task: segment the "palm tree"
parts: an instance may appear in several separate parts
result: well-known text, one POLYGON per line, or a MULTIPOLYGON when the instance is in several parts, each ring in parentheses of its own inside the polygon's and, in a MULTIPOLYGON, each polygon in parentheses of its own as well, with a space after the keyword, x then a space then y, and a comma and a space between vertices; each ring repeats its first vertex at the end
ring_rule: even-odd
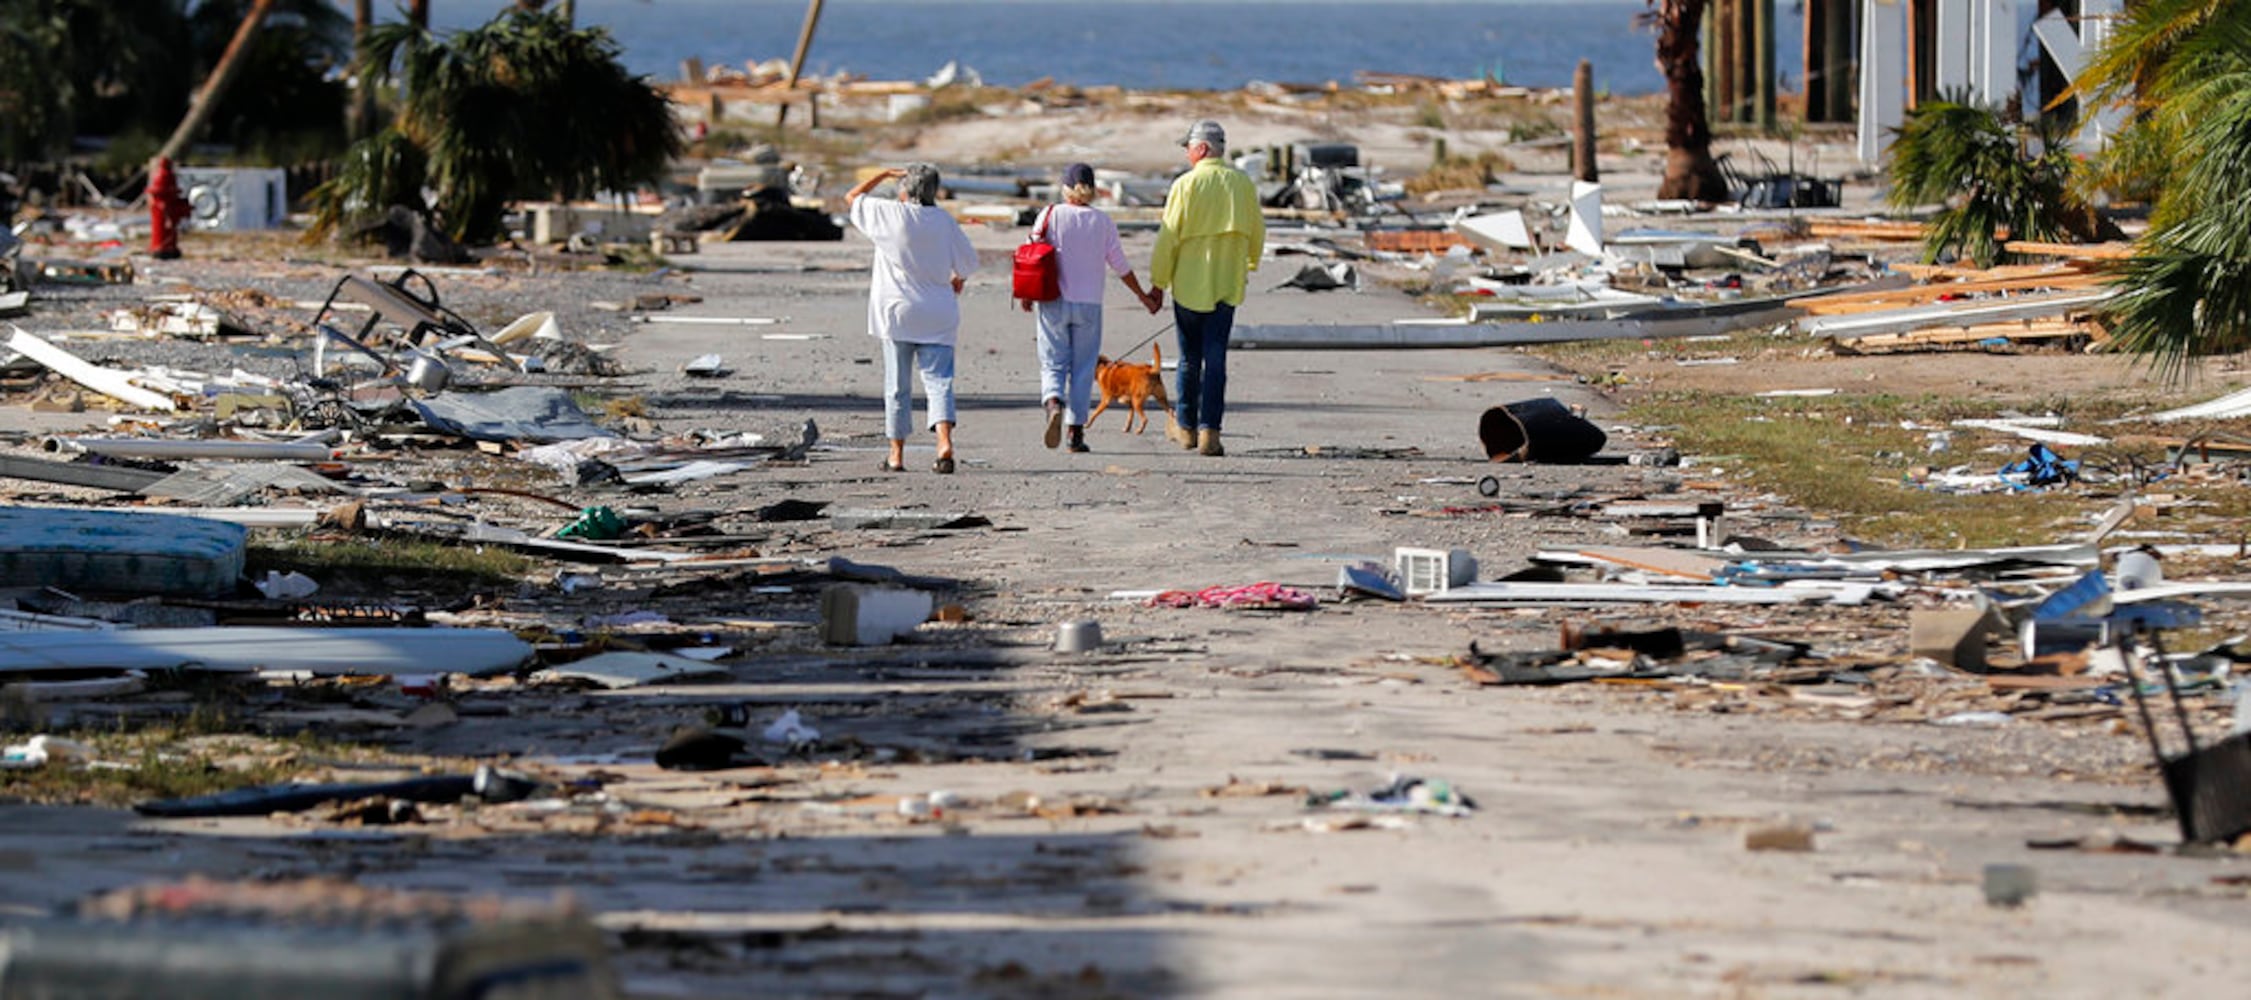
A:
POLYGON ((2066 128, 2062 122, 2044 117, 2030 123, 2009 120, 1994 109, 1974 105, 1956 94, 1923 103, 1908 114, 1891 147, 1889 169, 1892 182, 1886 201, 1900 209, 1932 204, 1945 205, 1930 222, 1925 247, 1926 263, 1953 254, 1988 268, 2004 256, 1999 234, 2005 228, 2014 239, 2044 241, 2094 238, 2104 225, 2089 205, 2069 190, 2075 163, 2065 145, 2066 128))
POLYGON ((1657 197, 1719 203, 1728 199, 1727 185, 1711 152, 1712 136, 1705 99, 1699 40, 1707 0, 1648 0, 1656 32, 1656 65, 1667 81, 1666 140, 1668 153, 1665 172, 1657 197))
POLYGON ((627 74, 605 29, 572 30, 557 13, 508 9, 486 25, 440 38, 407 22, 373 28, 362 56, 376 79, 404 83, 405 96, 389 132, 372 137, 349 157, 354 166, 315 193, 321 230, 403 204, 434 213, 451 236, 463 242, 485 242, 502 235, 501 218, 507 202, 527 198, 579 198, 656 181, 683 146, 667 98, 642 78, 627 74), (422 185, 381 173, 417 162, 400 148, 401 141, 417 153, 437 203, 425 207, 413 193, 422 185))
POLYGON ((2114 341, 2169 378, 2184 377, 2195 356, 2251 350, 2251 0, 2147 0, 2129 7, 2108 41, 2074 86, 2094 103, 2123 102, 2137 111, 2119 149, 2102 161, 2110 178, 2132 178, 2136 162, 2145 173, 2138 176, 2157 193, 2149 229, 2116 280, 2122 292, 2109 310, 2114 341))
POLYGON ((353 142, 366 138, 373 127, 375 116, 375 99, 373 83, 369 78, 363 54, 365 50, 366 36, 373 23, 372 0, 353 0, 353 19, 350 69, 353 86, 351 101, 347 109, 347 133, 353 142))

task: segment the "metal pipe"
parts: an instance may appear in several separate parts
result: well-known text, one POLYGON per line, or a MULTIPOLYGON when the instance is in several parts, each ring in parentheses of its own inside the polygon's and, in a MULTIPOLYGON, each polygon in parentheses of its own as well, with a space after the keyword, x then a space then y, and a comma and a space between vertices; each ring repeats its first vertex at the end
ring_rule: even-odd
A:
POLYGON ((144 438, 68 438, 61 441, 63 445, 106 457, 162 459, 234 459, 311 462, 330 461, 334 455, 333 450, 322 442, 264 442, 221 440, 187 440, 181 441, 144 438))

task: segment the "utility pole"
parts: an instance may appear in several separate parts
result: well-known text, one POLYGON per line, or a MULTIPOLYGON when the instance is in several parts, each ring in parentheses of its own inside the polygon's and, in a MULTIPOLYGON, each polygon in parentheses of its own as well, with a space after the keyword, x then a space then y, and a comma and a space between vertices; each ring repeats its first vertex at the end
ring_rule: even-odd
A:
POLYGON ((822 8, 823 0, 809 0, 808 8, 791 62, 786 84, 784 99, 777 114, 776 126, 777 130, 785 123, 792 98, 813 39, 822 8))
POLYGON ((253 7, 245 17, 218 63, 194 97, 186 115, 154 157, 158 159, 176 158, 208 122, 219 101, 239 70, 249 49, 249 42, 274 6, 276 0, 255 0, 253 7))
POLYGON ((1575 180, 1592 183, 1599 181, 1596 159, 1595 108, 1591 64, 1588 59, 1580 59, 1574 74, 1575 130, 1573 149, 1573 167, 1575 180))

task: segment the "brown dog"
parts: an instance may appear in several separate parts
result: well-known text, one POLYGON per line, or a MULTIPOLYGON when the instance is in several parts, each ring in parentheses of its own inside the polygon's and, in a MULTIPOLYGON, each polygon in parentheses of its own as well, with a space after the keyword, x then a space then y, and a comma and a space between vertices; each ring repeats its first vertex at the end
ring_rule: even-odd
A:
POLYGON ((1087 418, 1087 427, 1115 402, 1125 401, 1131 409, 1125 430, 1129 433, 1145 433, 1149 420, 1144 407, 1145 399, 1154 398, 1170 422, 1172 418, 1170 402, 1163 382, 1160 350, 1152 343, 1152 365, 1142 365, 1112 360, 1105 356, 1098 356, 1096 375, 1102 400, 1087 418), (1135 417, 1140 419, 1140 431, 1134 429, 1135 417))

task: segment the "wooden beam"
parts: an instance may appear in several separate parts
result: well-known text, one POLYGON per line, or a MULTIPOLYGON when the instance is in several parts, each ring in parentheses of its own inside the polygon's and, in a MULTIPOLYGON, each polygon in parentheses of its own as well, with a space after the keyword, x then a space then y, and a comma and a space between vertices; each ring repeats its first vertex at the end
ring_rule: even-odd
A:
POLYGON ((2136 252, 2133 244, 2126 242, 2110 242, 2094 244, 2063 244, 2032 241, 2011 240, 2004 243, 2003 248, 2006 252, 2025 255, 2041 255, 2058 256, 2082 260, 2121 260, 2131 258, 2136 252))
POLYGON ((1937 283, 1873 292, 1849 293, 1804 299, 1797 303, 1809 315, 1852 314, 1936 303, 1952 297, 2053 289, 2084 289, 2097 286, 2108 280, 2105 276, 2071 269, 2056 269, 2044 274, 2000 280, 1937 283))

